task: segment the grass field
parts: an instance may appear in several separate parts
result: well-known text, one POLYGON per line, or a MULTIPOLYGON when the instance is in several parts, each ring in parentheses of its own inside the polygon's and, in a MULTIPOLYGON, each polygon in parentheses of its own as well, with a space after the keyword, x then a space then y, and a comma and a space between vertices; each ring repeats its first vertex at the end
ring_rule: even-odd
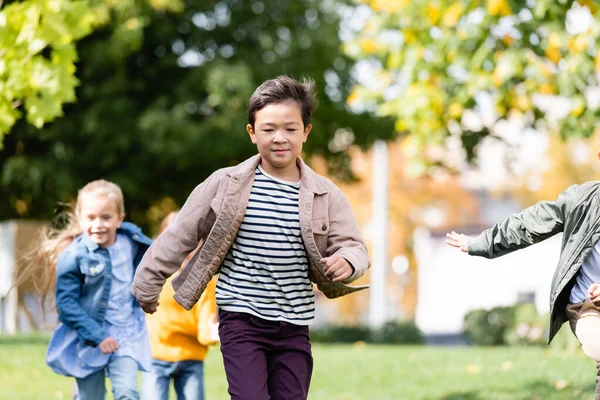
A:
MULTIPOLYGON (((453 400, 508 399, 538 400, 557 399, 592 399, 596 366, 579 351, 567 353, 540 347, 509 348, 441 347, 346 345, 314 345, 313 350, 315 365, 309 398, 314 400, 399 399, 453 400)), ((20 337, 0 337, 0 400, 43 400, 70 399, 73 380, 53 374, 44 361, 48 337, 42 336, 20 337)), ((205 380, 207 400, 228 399, 224 373, 219 351, 215 348, 207 358, 205 380)))

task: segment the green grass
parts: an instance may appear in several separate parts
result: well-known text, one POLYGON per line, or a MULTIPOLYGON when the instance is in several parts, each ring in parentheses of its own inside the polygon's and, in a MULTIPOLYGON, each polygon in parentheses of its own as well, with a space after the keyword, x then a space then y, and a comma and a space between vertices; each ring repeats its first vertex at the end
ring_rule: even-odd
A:
MULTIPOLYGON (((596 370, 594 362, 586 358, 579 350, 568 353, 541 347, 510 348, 506 347, 491 348, 461 347, 448 348, 434 347, 350 345, 314 345, 313 350, 315 365, 309 398, 317 400, 399 399, 452 400, 514 399, 518 400, 577 399, 592 398, 596 370)), ((44 358, 48 339, 45 335, 44 336, 0 337, 0 399, 54 400, 71 398, 72 379, 56 375, 45 365, 44 358)), ((209 353, 205 368, 206 395, 208 400, 228 399, 226 382, 220 352, 216 348, 209 353)))

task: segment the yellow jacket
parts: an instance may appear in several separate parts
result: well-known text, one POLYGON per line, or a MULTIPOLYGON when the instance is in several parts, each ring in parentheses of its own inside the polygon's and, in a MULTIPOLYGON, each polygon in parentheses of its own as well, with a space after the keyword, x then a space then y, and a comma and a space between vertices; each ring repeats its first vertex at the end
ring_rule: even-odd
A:
POLYGON ((216 279, 212 279, 199 300, 190 311, 186 310, 174 300, 175 291, 172 286, 170 278, 163 287, 159 297, 159 306, 155 314, 147 314, 147 321, 153 358, 170 362, 175 362, 189 360, 204 360, 208 350, 208 346, 217 342, 210 337, 209 321, 216 316, 216 279))

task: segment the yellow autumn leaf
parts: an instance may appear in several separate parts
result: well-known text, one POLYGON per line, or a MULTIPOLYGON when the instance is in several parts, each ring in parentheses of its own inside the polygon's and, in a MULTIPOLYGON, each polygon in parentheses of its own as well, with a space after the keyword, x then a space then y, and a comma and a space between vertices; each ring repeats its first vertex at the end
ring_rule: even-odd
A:
POLYGON ((507 34, 503 36, 502 41, 505 45, 509 46, 510 45, 514 42, 514 38, 507 34))
POLYGON ((140 23, 138 19, 136 18, 131 18, 126 21, 125 26, 130 30, 135 30, 139 28, 140 27, 140 23))
POLYGON ((407 44, 411 44, 415 42, 416 40, 416 36, 413 31, 405 31, 407 32, 403 32, 404 36, 404 39, 407 44))
POLYGON ((551 76, 552 74, 552 72, 548 65, 544 64, 539 64, 539 68, 540 72, 543 76, 547 78, 551 76))
POLYGON ((501 86, 504 82, 504 81, 501 75, 498 71, 496 68, 492 74, 492 83, 497 87, 501 86))
POLYGON ((492 74, 492 83, 497 87, 501 85, 509 78, 514 74, 514 68, 512 64, 505 59, 500 59, 492 74))
POLYGON ((576 117, 581 115, 585 110, 585 101, 581 98, 577 98, 576 100, 575 98, 570 114, 576 117))
POLYGON ((483 368, 483 366, 482 365, 472 364, 468 364, 466 368, 466 372, 470 374, 478 374, 482 372, 483 368))
POLYGON ((514 100, 514 105, 519 109, 523 111, 527 111, 531 109, 531 103, 529 97, 524 95, 518 95, 514 100))
POLYGON ((511 369, 513 365, 514 364, 510 361, 504 361, 501 366, 502 370, 506 371, 511 369))
POLYGON ((545 94, 555 94, 556 89, 554 85, 551 84, 546 82, 541 85, 540 84, 539 91, 540 93, 545 94))
MULTIPOLYGON (((407 130, 407 126, 405 122, 405 121, 399 119, 395 121, 395 130, 398 132, 403 132, 407 130)), ((403 144, 404 146, 404 141, 403 144)))
POLYGON ((370 3, 370 7, 375 11, 379 11, 391 13, 396 13, 402 10, 409 2, 409 0, 372 0, 370 3))
POLYGON ((577 105, 571 110, 570 114, 576 117, 581 115, 584 112, 585 108, 583 105, 577 105))
POLYGON ((183 10, 184 6, 182 0, 150 0, 149 2, 153 9, 158 10, 164 10, 172 12, 178 12, 183 10))
POLYGON ((461 3, 456 2, 450 6, 446 11, 443 20, 443 24, 448 27, 455 27, 462 14, 463 9, 461 3))
POLYGON ((388 58, 386 64, 388 69, 394 70, 400 68, 402 62, 403 56, 402 58, 402 53, 398 51, 391 53, 388 58))
POLYGON ((452 103, 448 108, 448 115, 452 118, 457 118, 461 116, 463 111, 463 108, 461 104, 457 103, 452 103))
POLYGON ((453 50, 447 53, 446 58, 449 64, 452 64, 456 59, 457 52, 453 50))
POLYGON ((548 47, 545 52, 546 57, 551 61, 556 64, 559 62, 562 57, 562 55, 559 49, 555 47, 548 47))
POLYGON ((594 17, 600 8, 600 6, 598 5, 596 0, 579 0, 580 5, 584 7, 588 7, 588 8, 594 17))
POLYGON ((359 101, 359 96, 357 88, 355 87, 350 93, 346 101, 347 103, 347 104, 351 105, 359 101))
POLYGON ((495 16, 505 16, 511 14, 511 9, 509 4, 507 0, 488 0, 487 5, 487 9, 489 14, 495 16))
POLYGON ((585 50, 588 44, 588 38, 584 35, 581 35, 581 34, 569 39, 568 47, 570 52, 574 54, 577 54, 585 50))
POLYGON ((440 6, 434 3, 430 3, 427 8, 427 16, 429 21, 431 25, 436 25, 440 19, 440 6))
POLYGON ((553 386, 558 390, 561 390, 567 387, 569 383, 567 380, 558 380, 553 382, 553 386))
POLYGON ((373 54, 379 51, 381 47, 377 42, 372 39, 368 38, 361 39, 359 43, 361 50, 367 54, 373 54))
POLYGON ((560 48, 561 46, 561 40, 560 36, 556 33, 551 33, 548 39, 548 45, 551 47, 556 48, 560 48))

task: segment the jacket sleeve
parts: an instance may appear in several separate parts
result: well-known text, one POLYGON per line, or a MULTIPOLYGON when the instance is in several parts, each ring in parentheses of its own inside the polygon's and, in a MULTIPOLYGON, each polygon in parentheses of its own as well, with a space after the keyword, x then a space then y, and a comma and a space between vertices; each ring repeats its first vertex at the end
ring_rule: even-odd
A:
POLYGON ((177 215, 164 231, 149 248, 145 253, 136 271, 130 291, 139 302, 150 303, 157 301, 166 279, 179 270, 183 261, 189 253, 197 247, 200 240, 207 232, 201 232, 200 228, 206 226, 206 221, 209 216, 211 199, 215 196, 218 185, 218 178, 214 174, 194 189, 177 215))
POLYGON ((66 250, 61 253, 58 259, 57 270, 56 295, 56 303, 60 321, 74 330, 85 344, 95 347, 101 343, 108 336, 108 332, 89 315, 81 306, 80 300, 83 275, 80 271, 74 251, 66 250))
POLYGON ((216 280, 214 277, 208 284, 206 289, 203 293, 199 302, 194 306, 197 314, 198 330, 198 342, 205 346, 213 345, 219 342, 212 338, 209 323, 214 318, 216 318, 217 311, 216 300, 216 280))
POLYGON ((492 259, 529 246, 542 241, 563 231, 565 222, 576 192, 579 185, 573 185, 559 195, 555 201, 545 201, 539 202, 519 213, 513 214, 493 227, 484 231, 477 237, 470 239, 468 243, 468 254, 492 259))
POLYGON ((327 249, 327 256, 338 254, 345 258, 351 265, 354 269, 353 274, 342 283, 350 283, 356 280, 362 276, 370 266, 366 245, 355 218, 350 205, 346 197, 340 189, 335 187, 329 206, 329 231, 327 249))

